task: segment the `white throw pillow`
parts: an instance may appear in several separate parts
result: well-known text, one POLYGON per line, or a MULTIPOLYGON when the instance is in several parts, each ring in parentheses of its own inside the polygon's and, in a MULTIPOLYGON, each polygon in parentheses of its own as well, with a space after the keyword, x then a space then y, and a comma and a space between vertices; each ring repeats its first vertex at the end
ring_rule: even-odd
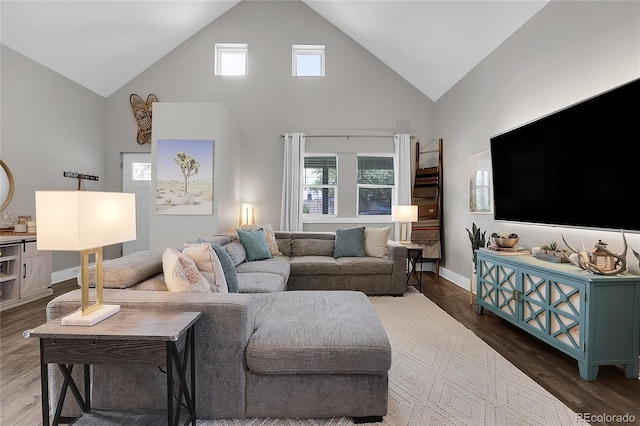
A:
POLYGON ((163 270, 167 289, 172 292, 210 292, 210 286, 206 279, 198 269, 193 260, 173 248, 166 248, 163 253, 162 259, 163 263, 163 270))
POLYGON ((215 252, 209 243, 199 243, 197 244, 185 244, 182 254, 192 259, 200 272, 202 273, 209 284, 211 292, 228 293, 228 288, 221 263, 215 252))
POLYGON ((364 236, 364 250, 366 256, 375 257, 384 257, 387 253, 387 244, 391 231, 391 226, 382 228, 365 227, 364 236))

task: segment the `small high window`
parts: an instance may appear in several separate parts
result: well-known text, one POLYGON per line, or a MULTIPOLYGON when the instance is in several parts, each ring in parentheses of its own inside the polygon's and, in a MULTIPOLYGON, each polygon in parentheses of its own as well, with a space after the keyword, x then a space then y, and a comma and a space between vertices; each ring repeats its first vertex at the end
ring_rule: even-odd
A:
POLYGON ((325 45, 292 45, 292 75, 300 77, 325 77, 325 45))
POLYGON ((226 76, 246 76, 247 72, 248 44, 226 43, 215 43, 215 75, 226 76))

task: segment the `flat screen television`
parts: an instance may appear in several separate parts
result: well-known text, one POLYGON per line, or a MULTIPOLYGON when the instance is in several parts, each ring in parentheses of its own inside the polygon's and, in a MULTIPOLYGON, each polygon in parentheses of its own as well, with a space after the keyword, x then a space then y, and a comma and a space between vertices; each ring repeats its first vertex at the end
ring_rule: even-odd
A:
POLYGON ((637 206, 640 199, 640 78, 517 128, 490 138, 494 196, 494 220, 612 230, 640 231, 640 210, 637 206))

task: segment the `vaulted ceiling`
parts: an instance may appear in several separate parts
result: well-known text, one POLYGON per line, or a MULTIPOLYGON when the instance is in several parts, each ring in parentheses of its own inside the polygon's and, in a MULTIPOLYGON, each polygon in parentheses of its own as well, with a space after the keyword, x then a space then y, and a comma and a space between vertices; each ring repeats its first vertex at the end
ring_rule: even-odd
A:
MULTIPOLYGON (((94 1, 41 1, 3 0, 0 4, 0 42, 102 96, 107 97, 169 52, 237 4, 238 0, 180 1, 94 1)), ((301 0, 369 51, 432 100, 436 100, 543 7, 549 0, 515 0, 509 1, 459 0, 386 0, 301 0)))

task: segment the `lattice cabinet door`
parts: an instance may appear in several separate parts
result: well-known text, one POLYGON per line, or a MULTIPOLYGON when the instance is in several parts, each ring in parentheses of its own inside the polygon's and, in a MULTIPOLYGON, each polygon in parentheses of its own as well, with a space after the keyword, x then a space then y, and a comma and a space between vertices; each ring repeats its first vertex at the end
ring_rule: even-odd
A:
POLYGON ((584 345, 583 314, 585 310, 584 301, 585 287, 583 283, 564 280, 560 281, 549 276, 545 276, 538 271, 520 268, 522 282, 521 293, 516 296, 521 302, 521 326, 531 333, 543 338, 554 345, 572 353, 579 358, 584 357, 584 345))
POLYGON ((504 256, 477 250, 477 309, 479 314, 487 309, 577 360, 580 376, 586 380, 596 380, 599 365, 623 365, 626 378, 637 379, 640 369, 638 362, 640 355, 640 276, 629 274, 613 276, 596 275, 567 264, 545 262, 529 255, 504 256))
POLYGON ((505 264, 500 264, 493 262, 489 259, 484 259, 478 256, 478 263, 477 267, 478 277, 478 300, 485 304, 489 305, 492 311, 509 320, 518 321, 518 304, 517 300, 518 278, 517 269, 505 264))

